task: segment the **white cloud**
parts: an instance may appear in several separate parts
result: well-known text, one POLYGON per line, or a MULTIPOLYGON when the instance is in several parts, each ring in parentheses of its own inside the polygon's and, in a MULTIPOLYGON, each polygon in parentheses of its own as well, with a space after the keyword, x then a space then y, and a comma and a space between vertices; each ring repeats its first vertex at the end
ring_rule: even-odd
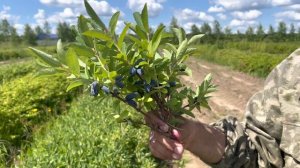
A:
POLYGON ((236 11, 231 13, 232 16, 238 19, 243 20, 253 20, 257 18, 262 15, 262 12, 258 10, 251 10, 244 12, 240 11, 236 11))
MULTIPOLYGON (((65 7, 65 9, 69 8, 68 11, 64 11, 65 14, 70 13, 75 11, 75 13, 83 13, 85 12, 84 1, 82 0, 40 0, 41 3, 48 5, 54 5, 58 6, 65 7)), ((102 0, 103 1, 93 0, 88 0, 88 1, 98 15, 105 16, 110 16, 117 11, 118 11, 118 9, 113 7, 106 1, 102 0)), ((123 16, 125 14, 121 12, 123 16)))
POLYGON ((38 14, 37 12, 34 16, 35 19, 44 19, 45 17, 45 11, 42 9, 38 9, 38 14))
POLYGON ((218 18, 222 20, 226 20, 227 18, 227 16, 226 15, 222 13, 218 13, 217 16, 218 18))
POLYGON ((59 15, 63 18, 67 18, 76 17, 76 16, 71 8, 65 8, 64 11, 59 13, 59 15))
POLYGON ((185 24, 184 23, 183 27, 187 33, 190 33, 191 31, 191 27, 194 25, 196 25, 200 30, 201 24, 196 23, 192 22, 189 22, 185 24))
POLYGON ((291 5, 287 7, 290 11, 291 10, 300 11, 300 4, 293 4, 295 5, 291 5))
POLYGON ((224 12, 225 11, 223 7, 213 6, 209 8, 208 11, 209 12, 213 13, 224 12))
POLYGON ((166 1, 164 0, 128 0, 128 6, 131 10, 136 11, 141 11, 144 6, 145 3, 147 3, 148 11, 150 17, 153 17, 158 16, 163 9, 162 3, 166 1))
POLYGON ((16 28, 18 34, 23 34, 24 30, 24 25, 22 24, 14 24, 14 28, 16 28))
POLYGON ((0 12, 0 20, 5 19, 6 19, 11 22, 19 22, 17 21, 21 18, 19 17, 21 16, 13 15, 9 13, 11 9, 10 6, 3 5, 2 10, 0 12))
POLYGON ((232 27, 243 27, 252 26, 257 24, 257 21, 251 20, 252 21, 242 20, 234 19, 230 22, 229 26, 232 27))
POLYGON ((299 4, 299 0, 211 0, 212 4, 225 8, 225 10, 239 10, 241 11, 253 9, 270 8, 274 6, 284 6, 288 5, 299 4))
POLYGON ((299 2, 299 0, 272 0, 272 5, 277 6, 281 6, 290 5, 297 1, 299 2))
POLYGON ((228 10, 243 10, 256 9, 261 8, 267 6, 270 2, 272 0, 212 0, 213 3, 217 5, 221 6, 228 10))
POLYGON ((280 12, 276 14, 275 13, 275 18, 276 16, 277 20, 284 20, 282 19, 286 20, 287 19, 293 21, 300 21, 300 12, 294 11, 283 11, 285 12, 280 12))
POLYGON ((191 10, 192 9, 185 8, 185 9, 177 11, 174 14, 178 20, 178 21, 182 23, 193 22, 213 22, 215 20, 213 16, 209 15, 204 12, 191 10))

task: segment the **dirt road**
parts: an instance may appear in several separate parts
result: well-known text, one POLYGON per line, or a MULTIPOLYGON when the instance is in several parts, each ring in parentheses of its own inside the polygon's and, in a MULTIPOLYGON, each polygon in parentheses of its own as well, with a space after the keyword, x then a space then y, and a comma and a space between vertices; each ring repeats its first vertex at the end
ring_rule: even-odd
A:
MULTIPOLYGON (((213 80, 214 84, 218 85, 218 91, 214 93, 209 103, 213 111, 203 110, 201 114, 197 111, 195 111, 196 119, 201 121, 207 123, 213 122, 225 116, 230 115, 238 117, 240 119, 242 119, 245 107, 248 100, 254 93, 262 89, 263 85, 263 79, 256 78, 236 71, 230 70, 230 68, 217 65, 193 58, 191 58, 185 63, 192 69, 193 73, 192 77, 183 77, 182 80, 183 82, 192 87, 200 84, 206 74, 211 73, 213 76, 213 80)), ((208 166, 199 159, 188 152, 186 152, 184 158, 189 161, 186 165, 186 168, 208 168, 208 166)))

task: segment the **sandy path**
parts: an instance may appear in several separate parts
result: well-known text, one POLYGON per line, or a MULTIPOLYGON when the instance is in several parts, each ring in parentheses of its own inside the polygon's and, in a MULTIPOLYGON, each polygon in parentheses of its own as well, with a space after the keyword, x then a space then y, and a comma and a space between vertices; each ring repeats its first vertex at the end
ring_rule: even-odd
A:
MULTIPOLYGON (((212 109, 212 111, 205 110, 201 113, 195 111, 196 118, 201 121, 208 123, 213 122, 227 115, 235 116, 242 120, 244 110, 247 102, 250 97, 256 92, 262 89, 263 85, 263 79, 256 78, 242 73, 231 70, 227 67, 225 67, 206 62, 195 58, 190 58, 186 63, 193 72, 192 77, 182 77, 184 83, 192 87, 194 87, 201 83, 206 74, 211 73, 213 76, 213 80, 214 84, 218 85, 218 91, 214 93, 209 103, 212 109)), ((200 160, 188 152, 186 152, 184 158, 190 161, 186 164, 186 168, 206 168, 209 167, 200 160)))

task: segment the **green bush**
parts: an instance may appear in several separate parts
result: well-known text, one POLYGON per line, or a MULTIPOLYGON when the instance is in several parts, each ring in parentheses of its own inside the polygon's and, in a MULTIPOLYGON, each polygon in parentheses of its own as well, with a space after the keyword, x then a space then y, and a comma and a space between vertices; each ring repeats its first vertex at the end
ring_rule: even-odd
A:
MULTIPOLYGON (((1 50, 0 53, 0 61, 4 61, 14 59, 19 59, 23 58, 30 57, 28 53, 27 48, 11 48, 13 49, 9 49, 1 50)), ((47 51, 49 53, 54 53, 56 50, 57 49, 53 46, 49 46, 45 47, 35 47, 44 51, 47 51)))
POLYGON ((1 66, 0 67, 0 85, 5 83, 15 78, 18 78, 24 76, 29 73, 34 72, 36 69, 37 64, 32 62, 32 60, 28 60, 30 61, 20 62, 22 63, 16 62, 18 63, 9 64, 1 66))
POLYGON ((239 45, 235 43, 224 44, 221 48, 220 45, 203 45, 197 46, 197 51, 195 55, 199 56, 199 57, 208 61, 227 66, 229 66, 234 69, 256 76, 261 77, 266 77, 270 73, 273 68, 289 55, 289 51, 293 49, 279 52, 274 54, 267 52, 260 52, 264 49, 259 49, 260 45, 256 45, 257 51, 255 51, 255 47, 248 44, 250 42, 239 45), (247 49, 247 47, 251 47, 247 49))
POLYGON ((30 140, 33 129, 38 125, 48 120, 52 116, 66 109, 68 103, 72 98, 72 93, 65 93, 67 83, 63 77, 58 77, 50 79, 47 78, 33 79, 33 75, 29 74, 25 76, 17 79, 15 79, 10 81, 0 86, 0 101, 1 99, 0 108, 0 140, 7 142, 6 146, 8 145, 14 148, 20 147, 22 142, 26 140, 30 140))
POLYGON ((101 101, 88 96, 84 96, 74 103, 67 114, 50 123, 45 127, 35 134, 33 142, 30 149, 22 154, 19 162, 21 167, 99 167, 103 168, 120 167, 124 168, 129 167, 143 168, 152 167, 161 167, 155 159, 151 157, 147 145, 147 138, 148 131, 144 128, 136 129, 129 125, 117 123, 114 118, 115 110, 110 99, 101 101))

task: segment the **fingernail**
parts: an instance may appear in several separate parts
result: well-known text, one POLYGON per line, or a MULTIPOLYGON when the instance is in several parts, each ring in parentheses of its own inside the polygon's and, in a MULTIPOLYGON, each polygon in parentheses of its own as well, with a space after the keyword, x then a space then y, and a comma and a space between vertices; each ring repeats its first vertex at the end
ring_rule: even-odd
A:
POLYGON ((179 131, 175 129, 173 129, 172 132, 173 136, 178 140, 180 140, 181 137, 179 131))
POLYGON ((177 148, 176 146, 174 150, 175 154, 182 154, 183 150, 183 147, 181 146, 177 146, 177 148))
POLYGON ((158 128, 164 132, 168 132, 169 128, 169 126, 165 124, 163 125, 158 128))
POLYGON ((172 154, 172 158, 176 160, 180 159, 180 156, 177 154, 172 154))

